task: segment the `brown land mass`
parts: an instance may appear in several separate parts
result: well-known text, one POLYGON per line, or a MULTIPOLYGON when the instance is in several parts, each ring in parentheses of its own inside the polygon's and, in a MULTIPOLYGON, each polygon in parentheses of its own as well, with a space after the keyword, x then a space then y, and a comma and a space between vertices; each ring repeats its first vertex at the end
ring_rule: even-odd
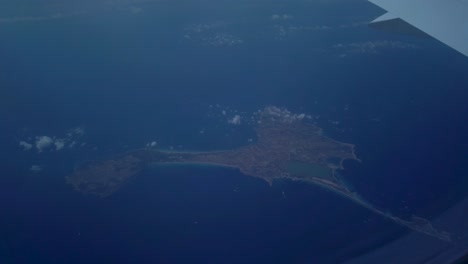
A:
POLYGON ((304 115, 293 114, 286 110, 274 107, 268 107, 256 113, 256 124, 255 129, 257 136, 256 142, 246 146, 231 150, 211 152, 176 152, 160 151, 152 149, 141 149, 132 151, 114 159, 92 162, 80 167, 71 175, 67 177, 67 182, 73 185, 77 191, 102 197, 109 196, 122 187, 127 180, 135 176, 149 164, 184 163, 211 164, 236 168, 246 175, 263 179, 270 184, 277 178, 283 178, 312 183, 330 190, 365 207, 374 212, 411 229, 449 242, 451 237, 447 233, 438 231, 426 220, 416 217, 409 222, 385 213, 363 200, 355 193, 349 190, 340 180, 335 171, 343 169, 343 161, 348 160, 359 161, 354 152, 354 145, 340 142, 322 135, 322 129, 306 121, 304 115))

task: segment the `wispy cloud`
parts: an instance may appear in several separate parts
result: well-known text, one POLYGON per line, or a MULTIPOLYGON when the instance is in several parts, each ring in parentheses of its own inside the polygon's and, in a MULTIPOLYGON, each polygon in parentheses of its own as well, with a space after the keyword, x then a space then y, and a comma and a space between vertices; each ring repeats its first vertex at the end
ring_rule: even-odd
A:
POLYGON ((276 23, 272 26, 275 32, 275 39, 280 40, 284 39, 290 35, 296 33, 305 32, 303 33, 312 32, 332 32, 359 27, 366 26, 368 23, 368 21, 362 22, 351 22, 347 24, 331 25, 323 24, 309 25, 301 24, 297 21, 289 21, 294 17, 290 15, 285 17, 277 15, 273 15, 274 19, 271 19, 276 23))
POLYGON ((33 165, 30 167, 30 171, 34 173, 37 173, 42 171, 43 170, 42 166, 37 165, 33 165))
POLYGON ((0 24, 30 23, 53 20, 57 20, 83 16, 88 15, 94 15, 98 16, 104 12, 112 11, 125 12, 135 15, 142 14, 145 10, 139 5, 151 2, 157 2, 157 0, 131 0, 119 1, 111 0, 109 1, 89 1, 88 3, 84 2, 78 6, 74 6, 74 9, 70 9, 70 7, 64 4, 64 5, 57 4, 51 5, 47 8, 47 3, 44 3, 43 8, 49 10, 48 14, 26 15, 12 15, 8 17, 0 17, 0 24))
POLYGON ((261 110, 257 111, 256 115, 262 115, 262 118, 263 117, 267 116, 270 120, 283 122, 286 123, 292 123, 297 121, 301 121, 305 119, 312 119, 312 116, 304 113, 294 113, 285 108, 282 108, 274 106, 268 106, 261 110))
POLYGON ((271 17, 272 20, 290 20, 294 19, 294 16, 289 14, 273 14, 271 17))
POLYGON ((339 57, 345 57, 349 55, 356 54, 376 54, 383 50, 389 49, 394 50, 416 49, 419 47, 415 44, 398 41, 380 40, 376 41, 355 42, 349 43, 341 43, 333 45, 332 48, 340 53, 339 57))
POLYGON ((186 40, 190 40, 205 46, 222 47, 226 47, 239 45, 244 43, 243 39, 228 32, 224 23, 220 22, 216 22, 209 24, 193 24, 186 27, 183 35, 186 40))
POLYGON ((155 148, 157 146, 157 142, 155 141, 151 141, 153 142, 148 142, 145 146, 148 148, 155 148))
POLYGON ((208 46, 221 47, 225 47, 239 45, 243 43, 244 43, 244 41, 238 37, 235 36, 230 34, 224 33, 218 33, 213 36, 209 37, 203 39, 203 44, 208 46))
POLYGON ((236 125, 240 125, 241 123, 241 119, 240 115, 236 115, 234 116, 230 119, 228 121, 229 124, 236 125))
POLYGON ((25 141, 20 141, 19 144, 19 146, 23 147, 24 150, 28 150, 32 149, 33 145, 25 141))
POLYGON ((40 22, 39 21, 55 20, 67 18, 72 17, 78 15, 76 14, 70 14, 66 15, 61 13, 57 13, 55 14, 44 16, 24 16, 6 17, 0 18, 0 24, 15 23, 40 22))

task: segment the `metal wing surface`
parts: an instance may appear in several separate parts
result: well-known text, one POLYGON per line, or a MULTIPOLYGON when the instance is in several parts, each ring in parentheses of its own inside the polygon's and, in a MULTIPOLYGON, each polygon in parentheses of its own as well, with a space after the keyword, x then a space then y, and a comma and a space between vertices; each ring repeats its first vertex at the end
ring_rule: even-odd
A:
POLYGON ((387 13, 371 22, 371 25, 389 30, 409 33, 421 35, 429 35, 435 38, 468 57, 468 0, 368 0, 387 11, 387 13))

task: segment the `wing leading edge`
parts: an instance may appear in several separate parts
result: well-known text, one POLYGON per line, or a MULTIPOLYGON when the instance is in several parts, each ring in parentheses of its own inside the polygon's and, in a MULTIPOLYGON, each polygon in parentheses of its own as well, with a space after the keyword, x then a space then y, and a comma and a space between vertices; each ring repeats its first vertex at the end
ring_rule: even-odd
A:
POLYGON ((429 35, 437 39, 452 48, 468 57, 468 0, 368 0, 376 5, 388 11, 389 12, 371 22, 371 25, 391 31, 402 32, 419 35, 429 35))

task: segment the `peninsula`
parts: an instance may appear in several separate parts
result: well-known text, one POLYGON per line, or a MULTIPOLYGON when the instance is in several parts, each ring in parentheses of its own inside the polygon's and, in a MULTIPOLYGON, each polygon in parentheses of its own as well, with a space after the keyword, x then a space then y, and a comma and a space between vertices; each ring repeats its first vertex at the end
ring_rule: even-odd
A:
POLYGON ((414 217, 410 220, 404 220, 384 212, 364 200, 356 193, 350 190, 340 179, 335 171, 343 169, 343 161, 348 160, 361 161, 355 156, 354 145, 345 143, 339 142, 323 135, 321 128, 307 121, 305 114, 294 114, 285 109, 274 107, 267 107, 255 113, 255 130, 257 137, 256 142, 246 146, 231 150, 208 152, 190 152, 162 151, 149 148, 134 150, 113 159, 89 162, 77 168, 72 175, 66 177, 67 182, 80 192, 101 197, 109 196, 121 188, 127 180, 137 175, 149 164, 181 163, 210 164, 231 167, 239 170, 246 175, 263 179, 271 185, 275 179, 282 178, 315 184, 332 191, 384 217, 413 230, 447 241, 451 241, 449 234, 435 229, 430 222, 422 218, 414 217))

